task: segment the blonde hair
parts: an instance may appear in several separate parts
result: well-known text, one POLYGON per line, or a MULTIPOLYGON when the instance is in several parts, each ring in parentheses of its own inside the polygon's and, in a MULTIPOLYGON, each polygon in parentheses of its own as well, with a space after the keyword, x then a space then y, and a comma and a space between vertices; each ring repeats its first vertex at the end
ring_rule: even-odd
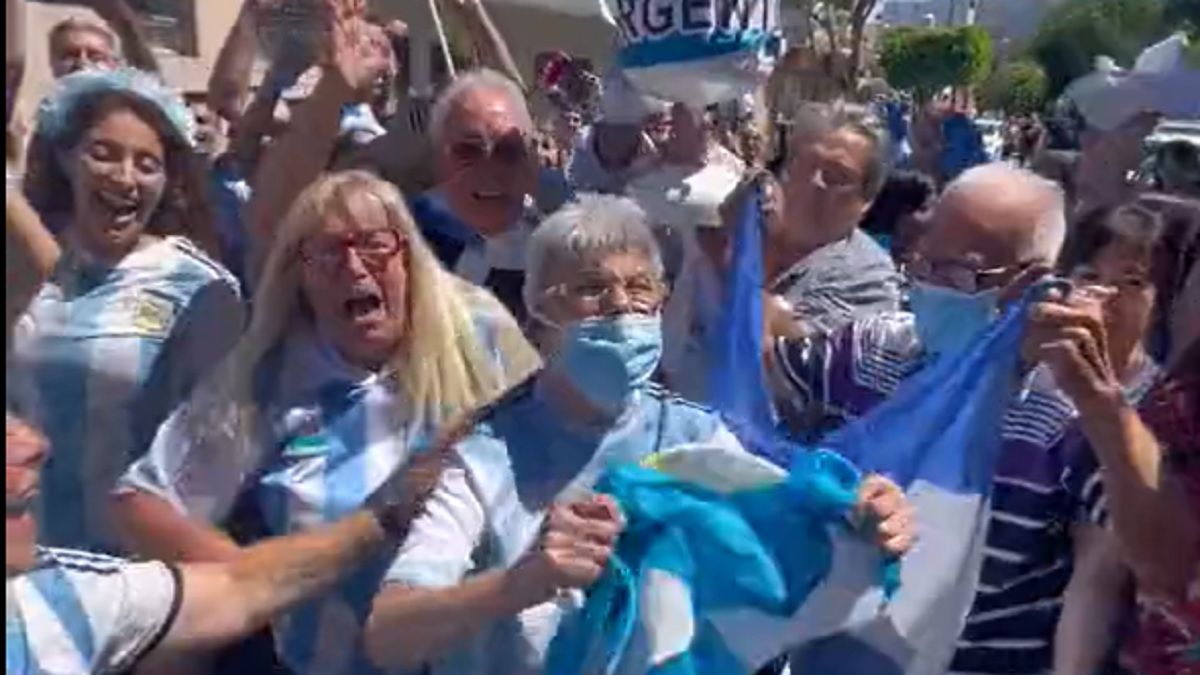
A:
POLYGON ((224 363, 215 387, 206 392, 217 397, 215 408, 229 410, 221 401, 233 402, 237 409, 234 420, 197 419, 203 425, 227 426, 231 421, 238 425, 239 437, 248 438, 256 416, 253 395, 255 373, 263 360, 300 321, 310 321, 303 310, 298 248, 305 237, 318 230, 334 213, 349 217, 353 201, 371 197, 383 208, 389 227, 399 231, 407 245, 406 308, 405 333, 390 362, 404 395, 404 405, 411 406, 411 418, 434 428, 449 424, 494 399, 540 365, 536 353, 522 335, 516 323, 492 296, 454 277, 443 268, 421 236, 397 188, 365 171, 349 171, 323 176, 302 193, 291 208, 268 253, 260 279, 250 326, 224 363), (497 319, 500 334, 491 337, 501 353, 500 363, 488 353, 473 317, 479 310, 497 319))

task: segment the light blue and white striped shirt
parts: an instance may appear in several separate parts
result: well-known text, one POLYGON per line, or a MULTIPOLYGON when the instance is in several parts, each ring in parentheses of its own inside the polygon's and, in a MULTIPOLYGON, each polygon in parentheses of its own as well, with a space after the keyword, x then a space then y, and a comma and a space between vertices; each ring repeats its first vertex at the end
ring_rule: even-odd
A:
MULTIPOLYGON (((546 511, 553 503, 584 497, 608 467, 637 462, 656 452, 692 444, 718 445, 742 453, 742 447, 714 413, 653 386, 641 393, 617 422, 604 430, 569 427, 560 408, 542 395, 535 380, 511 392, 483 415, 471 434, 456 445, 460 462, 448 468, 387 574, 386 583, 439 589, 459 584, 469 574, 512 566, 536 540, 546 511)), ((547 649, 563 616, 582 606, 582 595, 572 592, 495 623, 435 665, 434 673, 518 675, 541 672, 547 649)))
POLYGON ((132 252, 113 268, 89 261, 69 249, 58 269, 17 324, 10 364, 7 396, 12 407, 46 434, 53 451, 42 473, 43 497, 39 517, 41 541, 47 545, 113 552, 117 543, 106 517, 109 491, 127 466, 147 449, 159 424, 188 393, 197 380, 234 344, 242 329, 244 314, 237 284, 230 274, 183 237, 166 237, 132 252))
MULTIPOLYGON (((209 442, 193 433, 186 406, 166 421, 147 456, 130 468, 118 489, 136 489, 158 495, 191 516, 220 524, 229 518, 238 500, 249 497, 266 537, 296 533, 340 519, 354 511, 433 437, 437 430, 415 418, 395 377, 388 372, 372 373, 351 366, 310 329, 293 332, 281 347, 266 356, 255 376, 259 414, 258 437, 245 444, 209 442)), ((358 572, 329 594, 305 604, 275 623, 276 644, 287 666, 300 675, 357 675, 375 673, 360 648, 362 625, 391 556, 381 555, 378 560, 364 561, 358 572)), ((483 345, 506 373, 517 370, 500 348, 502 330, 519 336, 514 320, 488 295, 483 303, 473 303, 475 324, 483 345)))
POLYGON ((169 632, 182 600, 178 570, 160 562, 135 563, 106 556, 61 549, 39 549, 36 569, 6 580, 6 675, 79 675, 95 673, 117 673, 129 670, 169 632))

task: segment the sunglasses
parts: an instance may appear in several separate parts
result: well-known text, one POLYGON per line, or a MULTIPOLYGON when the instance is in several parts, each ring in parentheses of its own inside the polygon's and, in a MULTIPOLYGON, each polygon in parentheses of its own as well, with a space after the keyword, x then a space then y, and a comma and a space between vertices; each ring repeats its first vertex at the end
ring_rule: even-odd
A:
POLYGON ((505 165, 516 166, 527 161, 531 153, 531 141, 523 135, 514 133, 505 136, 493 142, 483 138, 473 138, 460 140, 451 144, 450 152, 456 163, 465 166, 470 166, 494 159, 505 165))

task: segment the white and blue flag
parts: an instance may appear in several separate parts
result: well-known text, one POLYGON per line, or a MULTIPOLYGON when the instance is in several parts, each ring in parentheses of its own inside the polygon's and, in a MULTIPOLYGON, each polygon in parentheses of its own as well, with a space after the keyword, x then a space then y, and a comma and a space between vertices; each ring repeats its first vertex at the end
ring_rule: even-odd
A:
MULTIPOLYGON (((823 440, 819 448, 786 447, 761 396, 747 395, 764 386, 758 337, 761 326, 758 285, 731 283, 748 297, 723 303, 725 327, 715 345, 713 382, 721 385, 713 402, 746 444, 774 462, 790 464, 790 471, 742 482, 747 464, 735 457, 688 453, 684 471, 677 460, 664 463, 670 477, 633 467, 609 473, 601 485, 617 497, 629 521, 611 570, 590 596, 580 621, 564 627, 552 651, 551 673, 751 673, 781 653, 791 651, 792 673, 940 675, 946 671, 976 589, 1002 420, 1012 394, 1027 301, 1017 303, 961 357, 936 361, 901 384, 890 400, 823 440), (843 531, 842 519, 853 502, 859 471, 887 475, 901 485, 917 511, 918 542, 898 565, 889 566, 871 542, 843 531)), ((734 270, 761 270, 761 246, 752 246, 763 225, 752 203, 735 233, 734 270)), ((751 473, 764 473, 762 460, 751 473)))

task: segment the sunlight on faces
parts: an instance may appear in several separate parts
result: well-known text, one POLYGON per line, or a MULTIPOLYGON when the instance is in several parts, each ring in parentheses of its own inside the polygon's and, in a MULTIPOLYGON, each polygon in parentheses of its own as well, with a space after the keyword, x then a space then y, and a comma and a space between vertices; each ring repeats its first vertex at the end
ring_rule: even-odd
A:
POLYGON ((78 27, 60 33, 51 48, 51 69, 55 78, 60 78, 72 73, 94 67, 113 68, 119 63, 110 39, 98 30, 82 27, 78 27))
POLYGON ((466 91, 454 101, 447 117, 440 155, 440 185, 453 211, 484 236, 496 235, 511 227, 521 215, 525 196, 533 191, 536 183, 537 160, 527 137, 529 131, 521 127, 522 113, 513 109, 514 103, 503 91, 482 87, 466 91))
POLYGON ((871 204, 865 194, 865 182, 872 155, 872 142, 847 127, 827 132, 814 132, 798 138, 792 147, 783 182, 783 200, 785 205, 784 232, 777 233, 782 239, 797 245, 818 246, 848 235, 861 219, 871 204))
POLYGON ((665 297, 665 289, 650 260, 641 251, 627 250, 603 253, 585 260, 578 267, 561 262, 553 267, 547 279, 550 284, 545 295, 544 312, 548 318, 561 327, 588 318, 628 313, 653 314, 659 310, 665 297))
POLYGON ((45 461, 48 450, 44 437, 27 424, 10 415, 6 415, 6 576, 12 576, 32 568, 36 562, 35 544, 37 539, 36 522, 34 515, 40 482, 40 471, 45 461))
POLYGON ((106 258, 120 258, 136 245, 161 202, 167 183, 165 147, 156 129, 121 101, 107 103, 94 125, 85 132, 78 145, 70 153, 68 172, 71 178, 76 232, 93 254, 106 258))
POLYGON ((318 332, 349 362, 368 369, 378 369, 394 355, 406 329, 408 280, 404 238, 398 223, 390 222, 388 212, 377 198, 368 194, 358 194, 327 213, 320 228, 303 239, 300 246, 302 292, 312 311, 318 332))
POLYGON ((1077 285, 1105 286, 1117 291, 1104 302, 1103 315, 1108 339, 1116 353, 1127 354, 1144 338, 1150 326, 1156 299, 1156 289, 1151 277, 1153 258, 1153 247, 1118 238, 1098 251, 1091 261, 1072 270, 1072 279, 1077 285))

